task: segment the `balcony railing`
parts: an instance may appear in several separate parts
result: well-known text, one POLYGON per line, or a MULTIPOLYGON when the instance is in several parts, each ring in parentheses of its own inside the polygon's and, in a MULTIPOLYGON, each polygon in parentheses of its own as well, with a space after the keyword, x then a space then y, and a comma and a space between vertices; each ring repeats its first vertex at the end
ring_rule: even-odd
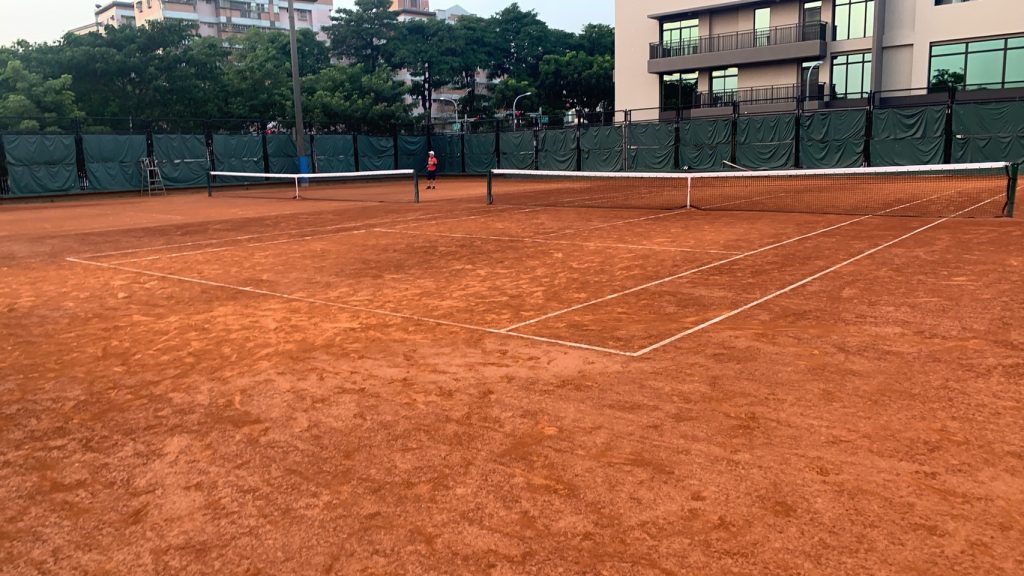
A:
MULTIPOLYGON (((699 91, 681 95, 679 109, 730 107, 735 104, 748 105, 777 104, 795 103, 802 98, 811 101, 825 100, 826 85, 820 84, 810 84, 810 94, 805 94, 806 87, 802 84, 762 86, 723 91, 703 92, 699 91)), ((663 108, 664 111, 676 110, 675 106, 668 105, 663 108)))
POLYGON ((812 41, 826 41, 828 27, 826 22, 816 21, 806 23, 775 27, 758 30, 703 36, 671 43, 650 43, 650 60, 658 59, 766 47, 812 41))

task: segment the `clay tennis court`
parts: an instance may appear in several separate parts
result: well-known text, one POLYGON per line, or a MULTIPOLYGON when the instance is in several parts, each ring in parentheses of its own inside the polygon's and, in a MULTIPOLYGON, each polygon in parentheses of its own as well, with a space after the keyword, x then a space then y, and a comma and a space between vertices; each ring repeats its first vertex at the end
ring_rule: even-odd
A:
POLYGON ((0 332, 5 346, 0 365, 0 561, 7 573, 301 574, 395 573, 508 574, 1019 574, 1024 568, 1024 330, 1024 226, 1010 217, 938 218, 773 212, 485 205, 483 180, 465 179, 423 192, 422 203, 301 201, 237 194, 76 200, 0 207, 0 332))

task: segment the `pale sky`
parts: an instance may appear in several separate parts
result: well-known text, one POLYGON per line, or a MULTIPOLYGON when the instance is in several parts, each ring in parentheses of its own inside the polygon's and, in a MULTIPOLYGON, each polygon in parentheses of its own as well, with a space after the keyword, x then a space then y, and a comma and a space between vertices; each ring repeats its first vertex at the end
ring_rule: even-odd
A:
MULTIPOLYGON (((0 45, 7 45, 20 38, 35 42, 57 40, 69 29, 92 22, 95 3, 105 4, 106 0, 0 0, 0 45)), ((586 24, 591 22, 613 24, 614 0, 573 0, 569 1, 537 0, 519 0, 519 5, 525 10, 536 10, 541 19, 553 27, 577 32, 586 24)), ((432 8, 447 8, 457 3, 474 14, 488 16, 510 4, 508 0, 431 0, 432 8)), ((334 0, 336 7, 351 6, 353 0, 334 0)))

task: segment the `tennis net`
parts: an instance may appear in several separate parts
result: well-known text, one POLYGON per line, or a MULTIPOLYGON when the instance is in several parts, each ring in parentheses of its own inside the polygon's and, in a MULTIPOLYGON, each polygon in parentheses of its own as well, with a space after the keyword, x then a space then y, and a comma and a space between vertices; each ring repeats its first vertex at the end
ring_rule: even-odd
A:
POLYGON ((488 202, 494 204, 563 207, 586 207, 755 211, 932 217, 979 217, 1012 216, 1016 185, 1017 166, 1003 163, 750 172, 694 173, 613 173, 495 170, 490 173, 488 183, 488 202))
POLYGON ((299 199, 365 202, 419 202, 418 177, 414 170, 390 170, 347 173, 298 174, 277 174, 212 171, 208 177, 208 194, 230 197, 276 199, 299 199))

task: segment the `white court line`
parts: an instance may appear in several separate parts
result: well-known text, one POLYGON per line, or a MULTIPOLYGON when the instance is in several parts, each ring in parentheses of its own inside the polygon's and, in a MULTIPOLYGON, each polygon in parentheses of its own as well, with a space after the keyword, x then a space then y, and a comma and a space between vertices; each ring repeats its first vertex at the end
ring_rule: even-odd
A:
MULTIPOLYGON (((416 226, 433 224, 483 218, 493 215, 493 213, 489 214, 482 214, 478 215, 445 219, 423 222, 419 222, 393 227, 394 228, 404 228, 416 226)), ((515 210, 507 210, 501 213, 508 214, 521 213, 539 211, 545 209, 545 207, 532 208, 515 210)))
POLYGON ((822 271, 803 279, 775 292, 733 310, 720 315, 701 324, 633 353, 633 356, 638 357, 665 346, 685 337, 743 312, 791 291, 895 244, 945 222, 955 217, 986 204, 1005 197, 1004 193, 990 199, 970 207, 953 215, 931 223, 916 229, 900 237, 873 248, 822 271))
POLYGON ((565 234, 588 231, 621 224, 636 222, 676 215, 685 214, 689 214, 689 212, 682 210, 675 210, 669 212, 655 215, 606 223, 590 227, 561 231, 537 236, 534 238, 545 238, 565 234))
POLYGON ((305 241, 323 238, 365 233, 370 230, 365 229, 359 230, 350 230, 310 236, 288 238, 279 240, 221 247, 159 255, 114 261, 108 263, 114 265, 186 256, 219 252, 240 248, 266 246, 292 242, 305 241))
POLYGON ((622 356, 635 356, 631 352, 573 342, 535 336, 426 317, 327 301, 254 288, 246 287, 182 276, 162 273, 69 257, 67 260, 71 262, 157 277, 261 295, 361 312, 458 328, 498 335, 508 335, 539 342, 562 345, 574 348, 614 354, 622 356))
POLYGON ((381 228, 375 228, 374 231, 382 232, 459 238, 489 240, 530 242, 551 244, 584 246, 591 247, 602 247, 656 250, 701 253, 730 254, 740 254, 740 252, 732 251, 692 249, 673 247, 638 245, 607 243, 593 243, 553 240, 549 240, 544 237, 511 237, 442 233, 393 229, 381 228))
POLYGON ((706 270, 721 266, 746 257, 760 253, 861 221, 872 217, 901 209, 911 205, 930 200, 948 193, 941 193, 931 197, 909 203, 874 214, 859 217, 819 230, 731 257, 689 270, 639 286, 563 309, 523 322, 507 327, 503 331, 510 331, 564 314, 668 282, 672 281, 706 270))
MULTIPOLYGON (((80 258, 93 258, 154 250, 211 244, 296 233, 344 228, 367 225, 395 223, 437 216, 452 215, 450 211, 413 216, 402 218, 380 218, 359 222, 326 226, 304 228, 277 232, 269 232, 217 239, 213 239, 137 248, 78 256, 80 258)), ((465 214, 483 211, 494 210, 495 206, 467 211, 460 213, 465 214)), ((270 214, 270 216, 300 214, 304 213, 285 212, 270 214)), ((132 229, 130 228, 118 228, 113 230, 132 229)), ((262 214, 255 217, 263 217, 262 214)), ((506 207, 495 207, 499 209, 506 207)))

